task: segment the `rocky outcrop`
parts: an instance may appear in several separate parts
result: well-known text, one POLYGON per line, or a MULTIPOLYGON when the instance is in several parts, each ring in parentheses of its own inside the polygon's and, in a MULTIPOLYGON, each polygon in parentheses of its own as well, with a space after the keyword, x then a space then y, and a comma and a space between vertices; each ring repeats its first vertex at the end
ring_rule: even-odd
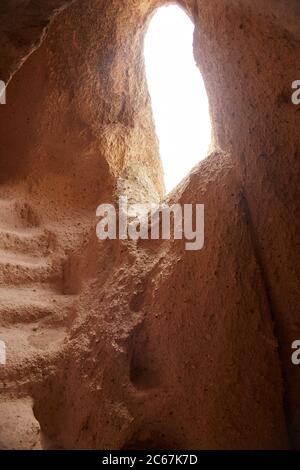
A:
POLYGON ((209 96, 214 133, 214 151, 171 193, 171 202, 206 204, 205 249, 195 253, 185 251, 183 241, 98 241, 95 232, 95 211, 100 202, 114 202, 124 190, 135 201, 158 201, 164 198, 163 179, 143 63, 143 39, 152 11, 164 1, 88 0, 84 2, 75 1, 53 19, 47 33, 42 34, 52 11, 66 2, 49 2, 47 16, 33 9, 38 27, 22 47, 1 64, 5 79, 27 58, 8 86, 7 105, 0 107, 1 243, 0 273, 1 281, 0 334, 7 340, 8 368, 0 370, 2 382, 0 412, 9 417, 14 406, 22 414, 14 435, 0 428, 0 443, 3 448, 194 448, 227 449, 300 447, 299 371, 291 362, 291 342, 300 337, 298 280, 299 276, 299 108, 291 103, 291 86, 299 71, 299 7, 297 1, 244 0, 186 1, 181 3, 195 23, 195 57, 203 75, 209 96), (33 44, 42 43, 28 58, 33 44))

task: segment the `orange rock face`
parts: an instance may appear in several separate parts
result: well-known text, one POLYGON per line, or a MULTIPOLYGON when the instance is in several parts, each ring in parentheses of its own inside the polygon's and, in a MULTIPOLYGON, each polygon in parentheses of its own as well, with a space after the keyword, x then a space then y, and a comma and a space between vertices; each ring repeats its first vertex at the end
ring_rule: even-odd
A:
POLYGON ((7 105, 0 105, 0 337, 6 344, 7 364, 0 367, 0 448, 35 449, 162 449, 283 449, 300 447, 300 369, 291 362, 291 342, 300 338, 299 247, 300 106, 292 104, 292 82, 300 78, 300 13, 298 0, 214 0, 187 0, 180 3, 195 22, 194 52, 208 91, 214 132, 214 149, 207 159, 197 166, 174 191, 167 202, 205 204, 205 248, 198 252, 186 252, 183 240, 130 241, 126 240, 99 241, 96 236, 96 207, 102 203, 115 203, 123 193, 132 201, 157 203, 165 199, 162 171, 143 62, 143 40, 152 12, 166 1, 45 1, 40 9, 35 2, 2 1, 0 19, 0 45, 4 51, 0 61, 0 79, 7 81, 7 105))

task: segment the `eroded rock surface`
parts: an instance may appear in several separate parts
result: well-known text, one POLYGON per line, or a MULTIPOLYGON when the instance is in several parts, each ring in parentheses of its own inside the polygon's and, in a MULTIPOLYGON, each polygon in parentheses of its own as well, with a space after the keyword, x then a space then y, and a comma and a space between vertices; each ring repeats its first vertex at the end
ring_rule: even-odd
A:
POLYGON ((1 79, 8 83, 12 76, 27 58, 41 43, 51 22, 57 13, 70 4, 74 0, 43 0, 43 2, 37 2, 34 0, 2 0, 0 10, 0 48, 1 52, 0 69, 0 75, 1 79))
POLYGON ((5 80, 24 62, 7 87, 7 104, 0 107, 0 211, 1 215, 0 234, 0 338, 7 342, 8 364, 0 369, 0 413, 8 417, 14 408, 19 414, 15 433, 0 431, 2 448, 142 448, 277 449, 300 446, 299 372, 291 362, 291 342, 300 337, 299 310, 299 173, 299 140, 300 108, 291 104, 291 83, 299 77, 300 50, 299 11, 298 1, 243 0, 187 1, 181 3, 195 23, 195 57, 203 75, 209 95, 214 132, 214 152, 195 168, 170 196, 173 202, 206 204, 205 248, 197 253, 185 251, 183 241, 100 242, 95 235, 95 209, 101 202, 115 202, 123 189, 138 201, 159 201, 164 197, 163 180, 143 62, 143 38, 152 13, 163 1, 92 0, 71 2, 51 1, 42 10, 33 2, 3 2, 0 24, 10 26, 12 8, 19 16, 14 31, 29 31, 18 44, 1 29, 0 41, 5 47, 0 69, 5 80), (54 16, 55 10, 71 4, 54 16), (27 26, 35 18, 33 30, 27 26), (25 441, 19 441, 24 428, 25 441))

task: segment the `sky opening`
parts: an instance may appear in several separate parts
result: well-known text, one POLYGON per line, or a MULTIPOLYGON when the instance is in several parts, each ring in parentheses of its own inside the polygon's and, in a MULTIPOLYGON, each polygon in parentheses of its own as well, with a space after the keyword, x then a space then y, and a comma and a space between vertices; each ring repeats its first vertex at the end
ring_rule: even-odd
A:
POLYGON ((211 140, 211 124, 207 94, 201 73, 196 65, 193 53, 193 39, 194 25, 188 16, 180 7, 174 6, 160 7, 152 18, 146 35, 144 51, 148 85, 151 98, 156 131, 160 145, 160 154, 164 170, 165 186, 168 193, 181 181, 198 162, 206 157, 211 140))

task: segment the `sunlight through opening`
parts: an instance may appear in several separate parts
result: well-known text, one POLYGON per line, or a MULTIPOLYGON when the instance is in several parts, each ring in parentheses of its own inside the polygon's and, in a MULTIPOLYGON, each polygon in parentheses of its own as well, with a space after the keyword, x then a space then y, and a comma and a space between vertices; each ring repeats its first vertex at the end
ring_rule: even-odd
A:
POLYGON ((160 153, 163 166, 167 193, 171 191, 188 173, 198 162, 206 157, 211 140, 211 124, 207 94, 201 74, 195 62, 193 51, 193 39, 194 25, 185 12, 179 6, 168 6, 159 8, 152 18, 145 39, 145 59, 148 85, 151 98, 156 130, 160 145, 160 153))

